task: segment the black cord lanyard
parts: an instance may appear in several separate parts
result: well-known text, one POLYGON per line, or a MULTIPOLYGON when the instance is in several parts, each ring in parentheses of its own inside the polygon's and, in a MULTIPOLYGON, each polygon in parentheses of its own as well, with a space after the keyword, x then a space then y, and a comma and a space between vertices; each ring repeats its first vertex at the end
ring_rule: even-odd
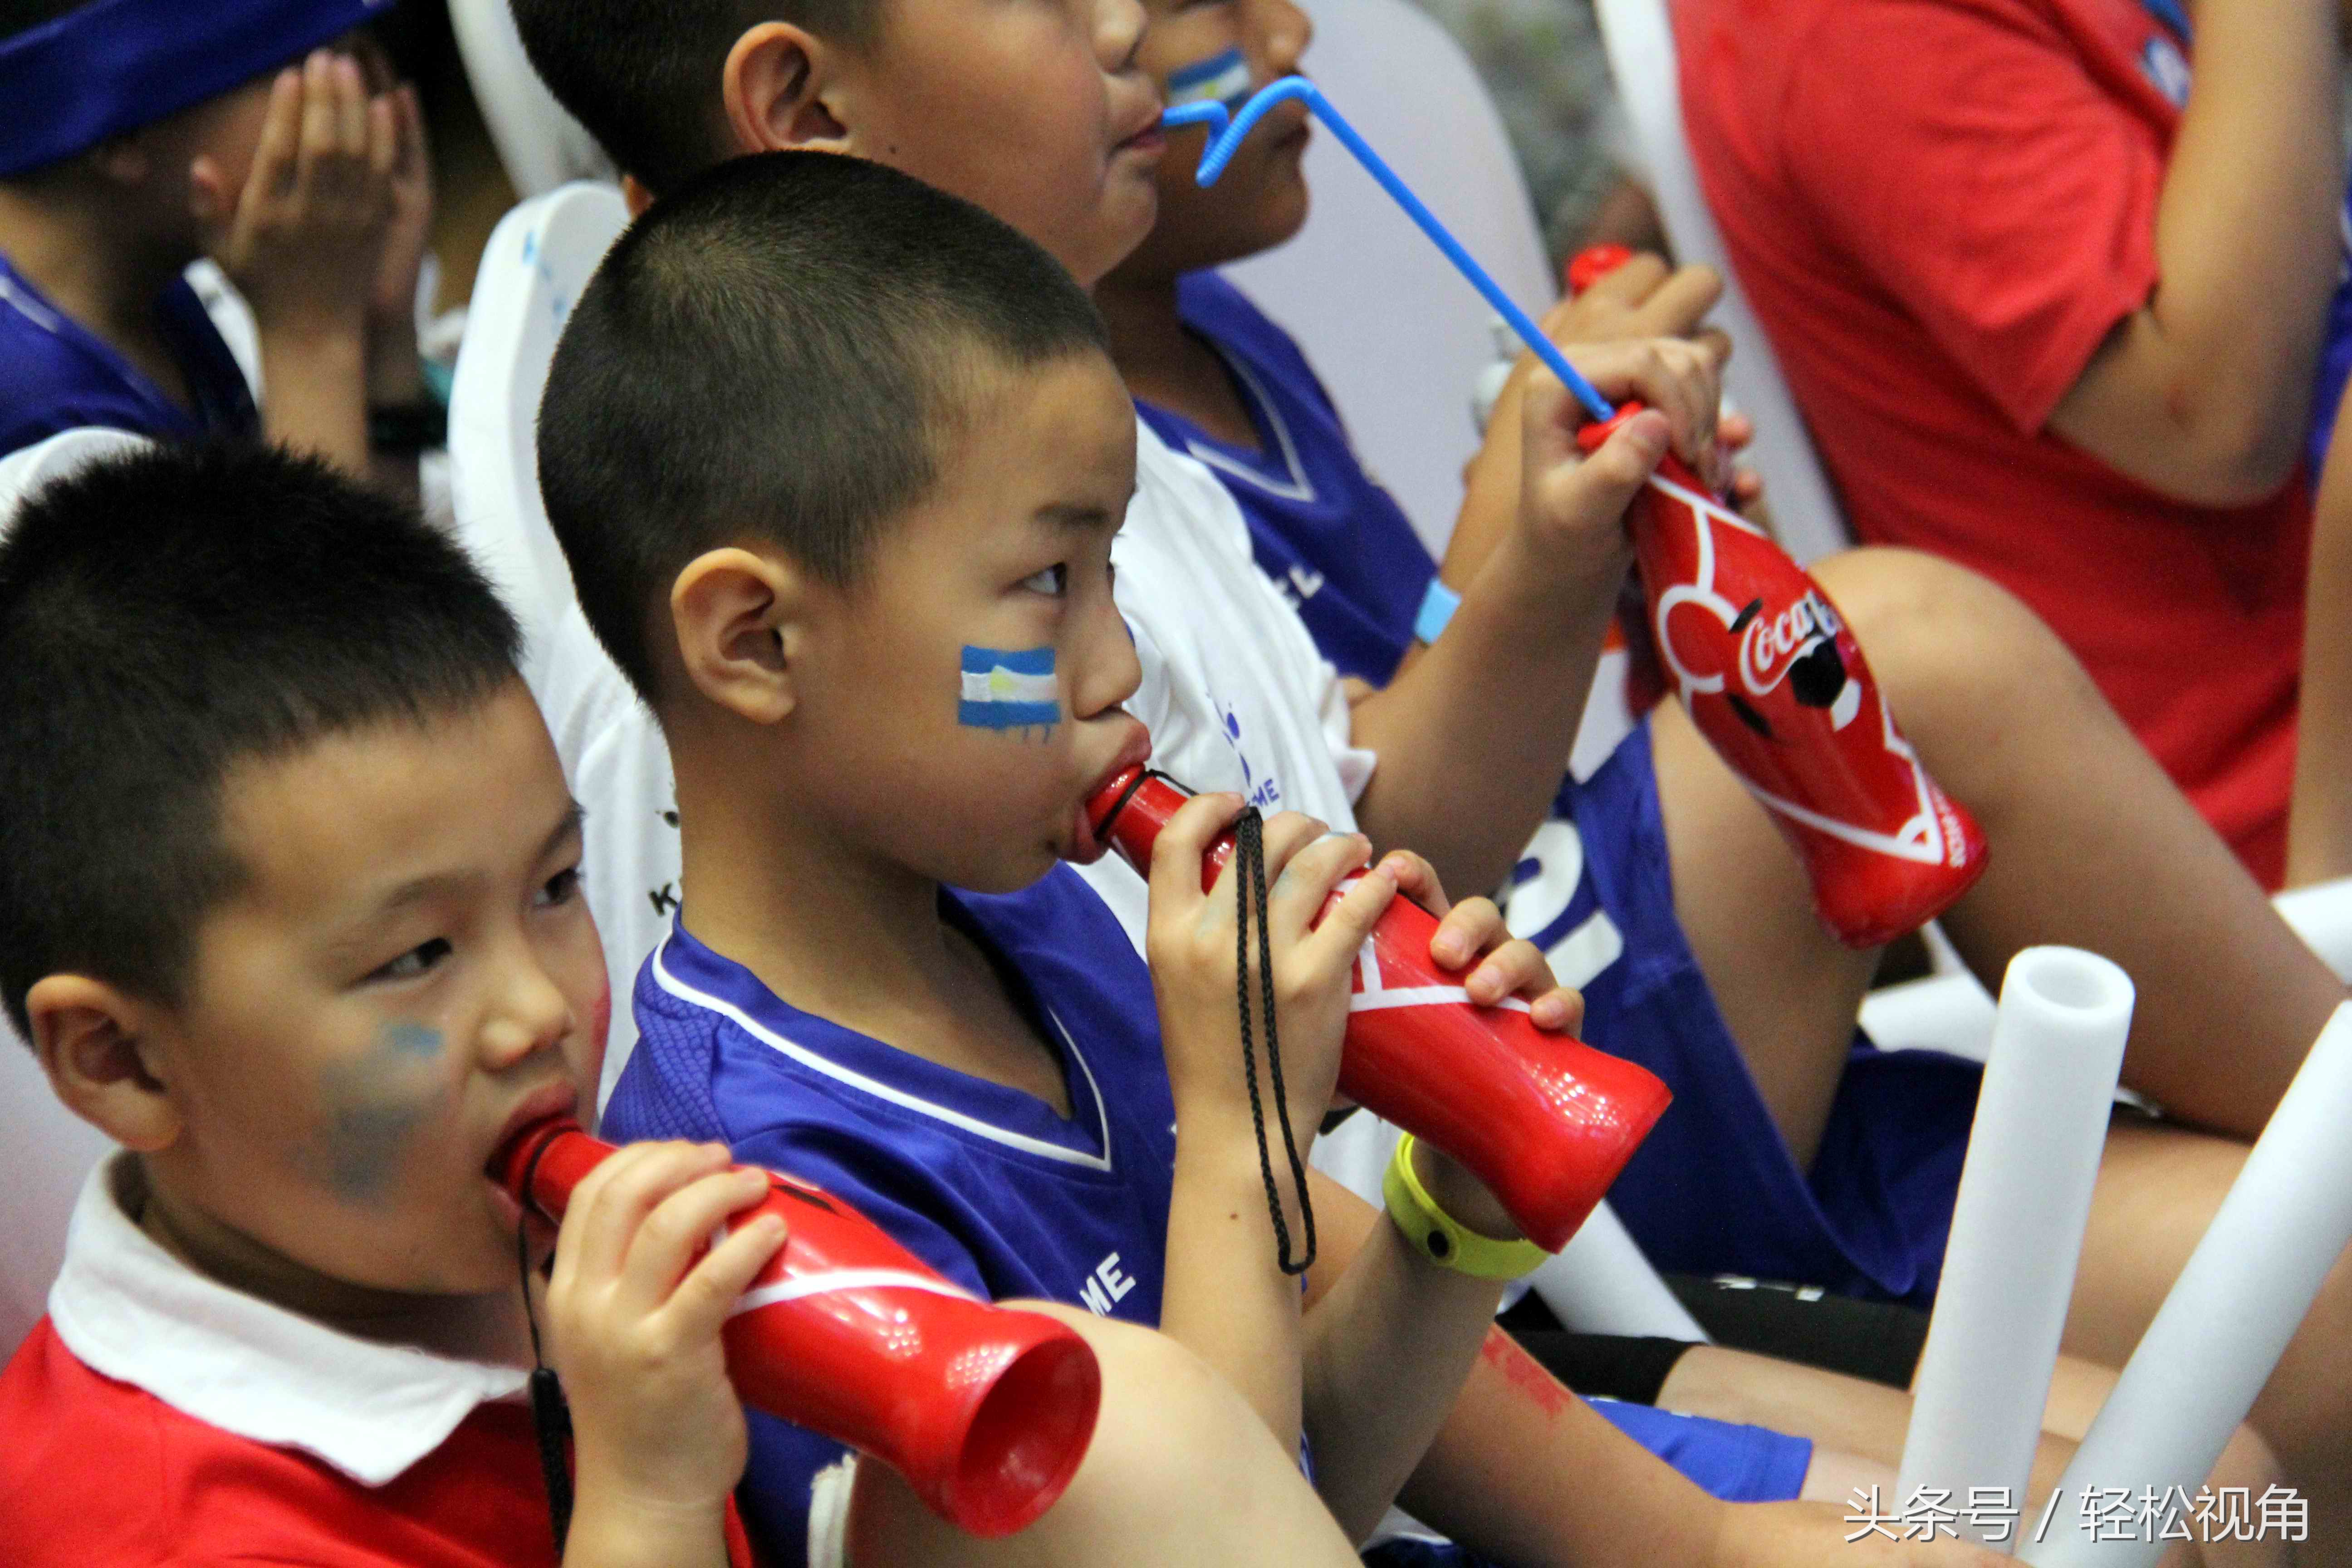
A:
MULTIPOLYGON (((530 1399, 557 1561, 562 1560, 575 1498, 564 1448, 571 1436, 571 1422, 557 1373, 544 1363, 539 1329, 531 1304, 527 1222, 519 1218, 517 1255, 523 1304, 534 1363, 529 1384, 530 1399)), ((520 1187, 527 1206, 531 1178, 551 1139, 535 1150, 520 1187)))
POLYGON ((1234 869, 1244 879, 1236 892, 1236 981, 1242 1056, 1268 1206, 1277 1242, 1277 1264, 1286 1275, 1302 1275, 1315 1263, 1318 1251, 1316 1226, 1305 1169, 1289 1121, 1278 1040, 1267 911, 1268 897, 1263 842, 1263 816, 1255 807, 1248 807, 1236 821, 1234 869), (1253 911, 1255 922, 1268 1071, 1276 1099, 1276 1115, 1302 1209, 1303 1255, 1293 1260, 1289 1233, 1273 1166, 1255 1066, 1252 1000, 1248 976, 1253 911))

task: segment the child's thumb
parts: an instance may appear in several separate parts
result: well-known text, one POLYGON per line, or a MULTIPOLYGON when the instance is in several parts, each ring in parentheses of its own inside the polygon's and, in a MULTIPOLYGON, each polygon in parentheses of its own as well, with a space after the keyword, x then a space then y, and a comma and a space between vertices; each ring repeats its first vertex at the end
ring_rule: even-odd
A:
POLYGON ((1672 423, 1659 411, 1644 409, 1611 434, 1605 442, 1579 463, 1555 473, 1538 493, 1548 497, 1541 509, 1556 525, 1620 519, 1671 447, 1672 423))

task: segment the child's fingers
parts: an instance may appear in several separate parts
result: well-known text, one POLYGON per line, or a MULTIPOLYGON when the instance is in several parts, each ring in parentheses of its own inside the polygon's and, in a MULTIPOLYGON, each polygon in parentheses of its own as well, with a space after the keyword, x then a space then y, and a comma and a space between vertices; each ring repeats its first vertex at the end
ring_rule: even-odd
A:
POLYGON ((1400 849, 1391 851, 1382 858, 1382 864, 1388 867, 1398 881, 1400 891, 1417 901, 1433 915, 1443 921, 1452 907, 1433 866, 1416 852, 1400 849))
POLYGON ((661 1307, 727 1217, 761 1202, 771 1189, 771 1180, 761 1171, 731 1168, 704 1174, 661 1196, 638 1225, 628 1247, 616 1294, 616 1304, 625 1311, 650 1313, 661 1307))
POLYGON ((1277 940, 1292 940, 1312 923, 1342 880, 1363 870, 1370 858, 1370 841, 1360 834, 1337 835, 1324 830, 1290 858, 1269 889, 1268 921, 1277 940))
POLYGON ((1149 881, 1154 904, 1186 908, 1202 897, 1202 865, 1210 842, 1238 816, 1245 804, 1242 796, 1229 793, 1213 793, 1195 796, 1179 808, 1158 837, 1153 850, 1149 881))
POLYGON ((295 192, 301 196, 311 195, 324 176, 324 165, 332 159, 338 136, 338 108, 335 99, 332 58, 322 50, 310 55, 303 68, 303 100, 300 131, 295 156, 295 192))
POLYGON ((1431 942, 1431 959, 1441 968, 1449 972, 1465 969, 1482 952, 1497 944, 1504 932, 1503 918, 1497 907, 1489 900, 1475 897, 1447 910, 1431 942))
POLYGON ((399 151, 398 175, 404 181, 429 180, 431 173, 429 152, 425 138, 419 93, 414 83, 402 83, 396 90, 395 100, 398 115, 399 151))
POLYGON ((1463 982, 1473 1001, 1482 1005, 1496 1005, 1514 994, 1528 1001, 1556 989, 1556 981, 1541 951, 1525 940, 1506 940, 1489 951, 1463 982))
POLYGON ((1398 888, 1394 873, 1384 861, 1366 872, 1335 904, 1300 944, 1300 952, 1314 965, 1349 966, 1396 896, 1398 888))
POLYGON ((729 1159, 723 1147, 671 1142, 631 1145, 610 1156, 580 1183, 574 1192, 558 1237, 557 1275, 604 1281, 621 1275, 632 1242, 646 1214, 665 1196, 688 1183, 723 1168, 729 1159))
POLYGON ((366 101, 366 151, 371 184, 380 191, 388 190, 399 167, 404 151, 397 100, 389 96, 381 96, 366 101))
POLYGON ((681 1342, 694 1343, 717 1335, 750 1285, 783 1247, 788 1239, 788 1224, 781 1215, 762 1214, 735 1231, 692 1268, 671 1292, 665 1311, 673 1316, 681 1342))
POLYGON ((364 163, 370 152, 370 100, 362 74, 357 63, 345 55, 336 55, 331 62, 336 123, 335 150, 346 163, 364 163))
POLYGON ((307 109, 305 71, 290 66, 275 78, 245 194, 266 199, 280 196, 289 189, 295 177, 307 109))
POLYGON ((1556 986, 1528 998, 1531 1020, 1540 1030, 1574 1035, 1580 1029, 1584 1015, 1584 1002, 1580 993, 1571 988, 1556 986))
MULTIPOLYGON (((1641 296, 1630 324, 1631 330, 1649 336, 1677 337, 1691 334, 1719 300, 1725 289, 1721 275, 1714 268, 1701 263, 1683 267, 1641 296)), ((1595 291, 1609 280, 1605 278, 1595 291)))
MULTIPOLYGON (((1260 841, 1263 851, 1263 863, 1270 898, 1285 869, 1295 856, 1328 831, 1323 823, 1295 813, 1284 812, 1262 822, 1260 841)), ((1234 855, 1229 859, 1209 889, 1209 898, 1220 910, 1231 910, 1244 883, 1241 880, 1239 845, 1234 855)))

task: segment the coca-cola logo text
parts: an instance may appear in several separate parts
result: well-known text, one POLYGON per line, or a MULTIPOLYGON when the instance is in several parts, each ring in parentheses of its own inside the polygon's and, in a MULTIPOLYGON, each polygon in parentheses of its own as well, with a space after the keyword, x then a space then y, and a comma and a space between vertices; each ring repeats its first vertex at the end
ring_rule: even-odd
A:
POLYGON ((1819 640, 1834 639, 1843 626, 1833 608, 1816 592, 1809 591, 1777 616, 1758 613, 1748 618, 1739 645, 1740 673, 1748 690, 1759 697, 1768 694, 1788 677, 1791 665, 1819 640))

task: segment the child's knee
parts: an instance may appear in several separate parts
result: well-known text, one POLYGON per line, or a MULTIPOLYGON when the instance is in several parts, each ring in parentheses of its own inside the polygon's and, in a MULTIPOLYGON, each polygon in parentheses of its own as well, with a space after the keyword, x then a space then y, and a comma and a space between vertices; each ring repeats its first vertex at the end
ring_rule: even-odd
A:
POLYGON ((1900 712, 1907 713, 1953 692, 1968 692, 1975 704, 2024 702, 2037 710, 2069 693, 2095 699, 2095 692, 2078 662, 2029 606, 1990 578, 1943 558, 1906 549, 1865 546, 1816 562, 1809 569, 1833 602, 1900 712))

